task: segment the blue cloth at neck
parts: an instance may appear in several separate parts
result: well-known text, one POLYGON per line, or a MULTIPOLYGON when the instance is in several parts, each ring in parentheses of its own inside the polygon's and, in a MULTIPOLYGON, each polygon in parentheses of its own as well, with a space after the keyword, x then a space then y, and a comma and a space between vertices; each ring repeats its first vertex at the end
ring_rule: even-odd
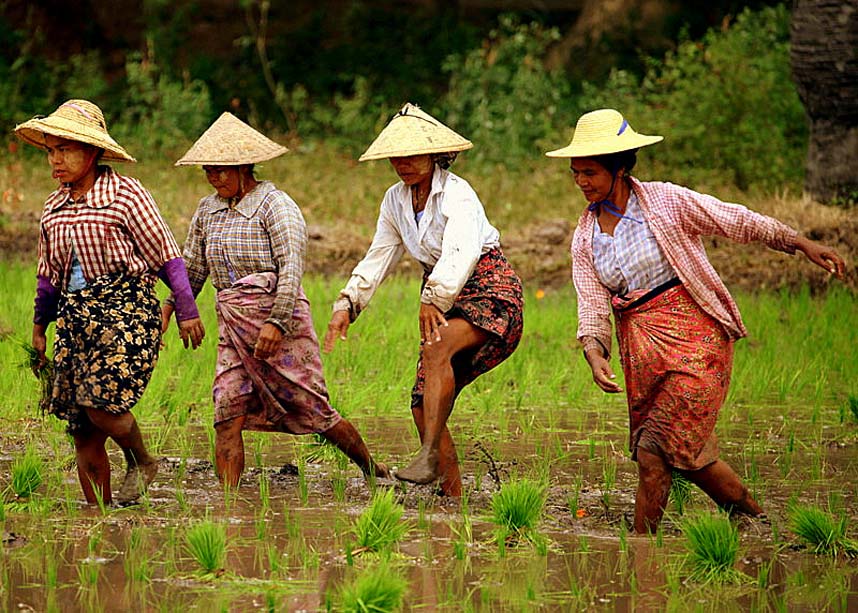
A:
POLYGON ((601 201, 592 203, 587 206, 588 210, 592 212, 597 212, 602 206, 610 214, 621 219, 628 219, 639 224, 644 224, 643 220, 636 219, 623 214, 611 201, 606 199, 601 201))

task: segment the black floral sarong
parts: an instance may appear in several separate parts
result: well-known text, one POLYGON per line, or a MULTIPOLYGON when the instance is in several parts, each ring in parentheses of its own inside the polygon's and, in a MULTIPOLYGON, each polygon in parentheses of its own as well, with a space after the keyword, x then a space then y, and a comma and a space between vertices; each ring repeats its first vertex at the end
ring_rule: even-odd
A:
POLYGON ((72 434, 88 430, 92 425, 83 407, 92 407, 114 414, 128 413, 138 401, 146 387, 157 360, 160 340, 160 307, 154 288, 154 276, 132 277, 120 273, 98 277, 81 291, 63 293, 59 307, 54 348, 54 384, 49 412, 68 422, 68 432, 72 434))
MULTIPOLYGON (((500 249, 496 248, 484 253, 478 261, 473 272, 456 299, 452 308, 445 315, 445 319, 462 318, 489 333, 487 341, 472 351, 462 352, 454 356, 452 362, 456 384, 456 396, 467 385, 505 360, 514 352, 521 338, 523 329, 523 295, 521 282, 500 249)), ((422 361, 422 345, 421 356, 418 360, 416 378, 411 394, 413 407, 422 404, 425 376, 422 361)))

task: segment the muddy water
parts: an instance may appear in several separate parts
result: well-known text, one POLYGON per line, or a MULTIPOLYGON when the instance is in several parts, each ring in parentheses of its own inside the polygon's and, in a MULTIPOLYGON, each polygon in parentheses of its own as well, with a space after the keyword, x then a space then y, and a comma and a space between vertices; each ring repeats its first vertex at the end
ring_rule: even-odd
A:
MULTIPOLYGON (((768 512, 768 519, 739 521, 743 550, 737 568, 751 577, 744 585, 711 588, 689 582, 683 564, 684 540, 670 517, 660 538, 632 538, 623 527, 632 514, 636 478, 633 465, 627 458, 623 413, 559 411, 555 416, 531 409, 507 414, 501 422, 462 411, 453 419, 469 492, 464 515, 457 503, 435 496, 431 487, 405 487, 390 482, 406 509, 411 530, 393 559, 392 571, 407 579, 406 610, 488 611, 573 610, 858 610, 858 562, 817 556, 800 547, 788 528, 787 506, 792 501, 834 505, 850 514, 850 527, 858 521, 858 427, 838 424, 829 412, 815 424, 798 408, 795 421, 785 426, 778 406, 750 418, 739 409, 719 425, 723 456, 744 476, 768 512), (500 551, 487 518, 496 481, 548 474, 550 489, 541 528, 548 548, 523 544, 500 551)), ((249 438, 247 477, 239 490, 227 496, 218 488, 210 462, 205 427, 189 428, 184 449, 165 447, 158 477, 144 506, 107 512, 48 500, 48 513, 7 504, 0 574, 2 610, 248 610, 317 611, 336 601, 336 589, 376 563, 371 553, 348 557, 351 524, 371 498, 356 468, 339 464, 334 454, 308 455, 308 439, 273 435, 249 438), (229 546, 224 572, 202 577, 185 547, 184 531, 205 516, 226 523, 229 546), (268 482, 268 507, 260 497, 259 478, 268 482)), ((360 424, 380 459, 403 464, 415 449, 415 437, 406 418, 371 418, 360 424)), ((55 492, 68 491, 72 501, 80 497, 73 470, 67 470, 55 492)), ((693 492, 690 509, 712 509, 703 495, 693 492)), ((7 475, 9 458, 4 458, 0 468, 7 475)))

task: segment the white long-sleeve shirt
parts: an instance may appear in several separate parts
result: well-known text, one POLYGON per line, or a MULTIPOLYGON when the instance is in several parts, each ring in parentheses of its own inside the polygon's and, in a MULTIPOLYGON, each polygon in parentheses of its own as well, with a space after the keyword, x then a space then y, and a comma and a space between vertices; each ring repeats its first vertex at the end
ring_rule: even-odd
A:
POLYGON ((436 167, 423 215, 418 223, 413 212, 410 188, 401 181, 388 189, 381 204, 375 235, 365 256, 352 272, 351 278, 335 302, 334 310, 348 310, 353 320, 366 307, 377 288, 407 251, 430 272, 421 297, 421 302, 434 305, 444 312, 450 310, 459 293, 471 274, 480 256, 499 245, 499 233, 488 221, 482 203, 467 181, 448 171, 436 167))

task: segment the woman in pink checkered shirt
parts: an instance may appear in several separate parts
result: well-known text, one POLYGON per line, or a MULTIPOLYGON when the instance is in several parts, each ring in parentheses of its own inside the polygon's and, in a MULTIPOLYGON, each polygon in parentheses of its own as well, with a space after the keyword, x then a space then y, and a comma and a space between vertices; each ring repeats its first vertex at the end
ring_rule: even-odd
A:
POLYGON ((664 514, 674 470, 699 486, 723 509, 755 516, 763 512, 731 467, 720 459, 714 426, 730 382, 734 341, 747 334, 736 304, 706 256, 701 236, 718 235, 743 243, 758 241, 786 253, 801 251, 813 262, 841 279, 846 271, 843 259, 832 249, 814 243, 777 220, 670 183, 638 181, 630 175, 639 148, 662 141, 662 137, 637 134, 619 112, 607 108, 582 115, 569 146, 547 153, 551 157, 571 158, 571 170, 589 205, 580 219, 572 241, 573 278, 578 298, 578 337, 597 385, 607 393, 621 393, 610 364, 612 313, 616 324, 620 359, 626 383, 630 420, 630 451, 638 464, 639 484, 636 496, 634 531, 641 533, 654 530, 664 514))

